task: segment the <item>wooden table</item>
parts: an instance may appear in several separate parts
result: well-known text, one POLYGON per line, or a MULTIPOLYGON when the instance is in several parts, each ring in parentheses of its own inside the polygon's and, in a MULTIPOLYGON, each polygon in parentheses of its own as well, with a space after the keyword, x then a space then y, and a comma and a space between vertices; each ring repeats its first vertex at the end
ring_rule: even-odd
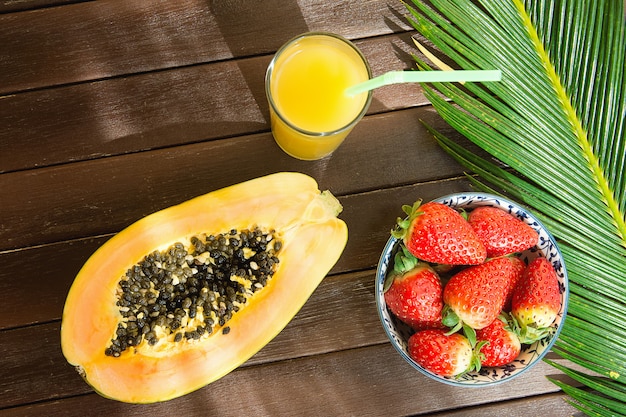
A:
POLYGON ((269 112, 264 93, 264 72, 275 50, 289 38, 306 31, 332 31, 353 40, 368 58, 374 74, 411 67, 412 31, 404 19, 402 3, 391 0, 344 1, 222 0, 136 1, 7 0, 0 3, 0 295, 0 414, 12 416, 123 415, 159 416, 190 415, 233 416, 462 415, 571 415, 574 411, 545 376, 559 374, 545 363, 509 383, 479 390, 455 388, 429 380, 407 365, 388 343, 376 313, 373 287, 376 263, 402 204, 469 189, 461 168, 436 145, 423 126, 422 120, 460 139, 438 117, 416 84, 377 89, 368 114, 336 153, 323 161, 305 162, 286 156, 276 145, 269 131, 269 112), (94 393, 62 356, 59 338, 60 320, 65 297, 74 277, 91 253, 116 232, 151 212, 228 185, 279 171, 298 171, 314 176, 322 189, 330 189, 342 202, 350 238, 343 256, 293 321, 268 345, 238 369, 209 386, 175 400, 151 405, 130 405, 107 400, 94 393))

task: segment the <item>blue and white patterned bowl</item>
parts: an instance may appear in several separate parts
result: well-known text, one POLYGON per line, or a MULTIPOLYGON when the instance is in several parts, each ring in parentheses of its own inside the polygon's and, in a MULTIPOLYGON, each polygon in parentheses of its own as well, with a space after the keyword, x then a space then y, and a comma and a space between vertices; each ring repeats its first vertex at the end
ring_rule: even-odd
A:
POLYGON ((470 210, 480 206, 496 206, 514 215, 535 229, 539 234, 539 240, 536 246, 522 253, 522 259, 529 261, 539 256, 545 257, 553 264, 559 280, 561 296, 561 304, 559 313, 553 325, 554 331, 551 336, 530 345, 522 345, 522 350, 519 356, 513 363, 499 367, 484 367, 478 372, 471 372, 457 378, 439 376, 423 368, 412 359, 408 352, 408 340, 413 332, 410 327, 400 321, 387 309, 383 294, 384 283, 388 269, 393 270, 393 261, 399 242, 396 238, 390 238, 385 247, 378 264, 375 289, 377 308, 383 326, 393 346, 406 361, 423 374, 441 382, 457 386, 487 386, 507 381, 527 371, 547 354, 557 339, 566 316, 569 290, 566 268, 560 251, 552 235, 533 215, 517 204, 495 195, 479 193, 460 193, 446 196, 434 200, 458 209, 470 210))

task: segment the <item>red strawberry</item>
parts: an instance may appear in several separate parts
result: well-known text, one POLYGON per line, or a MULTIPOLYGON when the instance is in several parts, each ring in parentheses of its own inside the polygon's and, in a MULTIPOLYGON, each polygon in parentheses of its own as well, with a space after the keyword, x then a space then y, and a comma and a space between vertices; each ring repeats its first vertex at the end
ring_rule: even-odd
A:
POLYGON ((509 258, 513 266, 513 272, 510 277, 509 282, 507 288, 507 294, 505 298, 505 303, 502 309, 506 311, 511 311, 511 302, 514 289, 521 278, 526 268, 526 264, 519 258, 513 256, 509 258))
POLYGON ((522 343, 528 343, 544 338, 550 331, 550 327, 556 318, 561 305, 560 289, 558 280, 555 270, 549 261, 542 257, 538 257, 529 264, 513 292, 511 313, 520 327, 522 343))
POLYGON ((460 322, 474 329, 480 329, 486 327, 497 318, 503 307, 510 279, 514 272, 513 263, 507 257, 492 259, 480 265, 471 266, 464 269, 452 276, 444 288, 443 298, 446 305, 444 316, 444 324, 451 327, 456 327, 460 322))
POLYGON ((452 265, 475 265, 484 262, 486 255, 486 251, 482 243, 467 221, 459 212, 444 204, 436 202, 432 202, 421 205, 421 201, 417 201, 413 206, 402 206, 409 217, 403 220, 399 218, 397 226, 392 232, 393 236, 402 240, 409 251, 418 258, 427 262, 452 265))
POLYGON ((496 319, 488 326, 482 329, 476 331, 477 342, 480 347, 479 352, 481 355, 481 366, 501 366, 512 362, 521 353, 521 344, 517 335, 512 331, 507 328, 505 323, 500 319, 496 319))
POLYGON ((385 302, 392 313, 401 320, 417 330, 429 328, 442 328, 442 315, 443 303, 442 294, 443 288, 438 274, 425 263, 418 262, 413 256, 406 252, 396 256, 394 271, 390 276, 391 282, 388 288, 384 294, 385 302))
POLYGON ((475 369, 480 369, 480 363, 473 351, 472 347, 466 337, 459 333, 455 333, 448 335, 440 329, 421 330, 410 337, 408 343, 409 355, 419 364, 426 369, 436 374, 443 376, 456 376, 475 369))
POLYGON ((483 206, 475 209, 469 213, 468 221, 485 246, 488 257, 497 257, 523 251, 536 245, 538 241, 538 233, 530 226, 511 214, 497 207, 483 206))

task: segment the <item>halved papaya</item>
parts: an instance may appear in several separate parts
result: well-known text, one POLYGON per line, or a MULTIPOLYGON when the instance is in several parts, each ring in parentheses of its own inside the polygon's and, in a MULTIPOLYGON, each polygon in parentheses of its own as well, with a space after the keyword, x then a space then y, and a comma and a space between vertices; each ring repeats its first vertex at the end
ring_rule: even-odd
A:
POLYGON ((145 403, 168 400, 198 389, 222 377, 243 363, 275 337, 297 313, 339 258, 347 241, 347 226, 337 216, 343 208, 330 192, 320 192, 314 179, 299 173, 278 173, 221 189, 147 216, 112 237, 89 258, 76 277, 67 297, 62 317, 61 340, 63 354, 93 388, 103 396, 124 402, 145 403), (235 243, 225 253, 238 253, 239 261, 228 260, 209 245, 219 240, 228 243, 232 238, 235 243), (189 279, 175 266, 168 269, 165 259, 176 259, 176 249, 181 249, 182 268, 188 271, 189 279), (269 258, 265 273, 258 277, 259 259, 269 258), (258 240, 260 246, 246 246, 250 240, 258 240), (254 257, 266 249, 267 255, 254 257))

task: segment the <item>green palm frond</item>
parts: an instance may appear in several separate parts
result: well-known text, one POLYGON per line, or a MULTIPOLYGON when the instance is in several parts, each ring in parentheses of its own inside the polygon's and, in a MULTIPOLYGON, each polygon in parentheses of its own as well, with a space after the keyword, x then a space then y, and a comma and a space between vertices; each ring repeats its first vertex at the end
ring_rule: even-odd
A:
MULTIPOLYGON (((446 83, 424 85, 425 93, 442 118, 463 135, 495 158, 487 160, 431 129, 438 142, 473 174, 467 177, 480 189, 504 193, 530 207, 559 241, 568 270, 571 294, 567 319, 553 351, 565 359, 588 370, 589 375, 555 364, 585 388, 580 389, 555 381, 571 398, 574 405, 589 415, 626 415, 626 330, 623 324, 626 312, 626 78, 624 71, 626 56, 626 26, 623 0, 429 0, 413 0, 413 5, 406 5, 411 25, 461 69, 501 69, 504 77, 500 82, 457 85, 446 83)), ((414 56, 420 70, 432 69, 425 59, 414 56)))

